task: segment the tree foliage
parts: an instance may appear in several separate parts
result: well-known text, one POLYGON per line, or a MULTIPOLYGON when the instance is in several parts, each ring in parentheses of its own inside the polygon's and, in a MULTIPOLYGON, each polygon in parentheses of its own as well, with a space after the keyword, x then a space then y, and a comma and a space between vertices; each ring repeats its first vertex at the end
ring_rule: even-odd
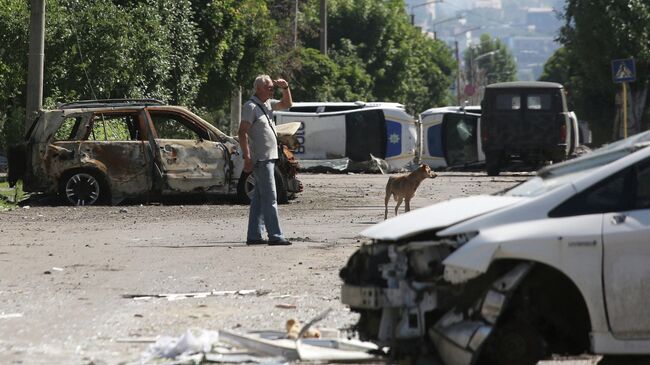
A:
MULTIPOLYGON (((46 0, 44 103, 47 108, 57 103, 83 99, 149 97, 194 108, 211 121, 224 123, 233 90, 242 87, 246 95, 255 76, 263 72, 290 80, 296 101, 319 101, 383 100, 404 103, 412 113, 446 103, 455 65, 451 52, 443 43, 425 37, 409 23, 403 0, 328 0, 328 56, 318 52, 319 1, 300 1, 297 15, 294 1, 282 0, 46 0), (294 23, 297 19, 298 31, 294 40, 294 23)), ((4 149, 7 141, 15 141, 20 138, 14 134, 23 128, 27 69, 29 0, 0 0, 0 131, 3 136, 0 149, 4 149)))
POLYGON ((474 85, 486 85, 498 82, 515 81, 517 70, 515 59, 504 43, 497 39, 493 39, 487 34, 482 34, 478 45, 470 47, 464 52, 465 69, 465 73, 469 82, 474 85))
MULTIPOLYGON (((450 100, 448 92, 455 64, 451 52, 444 44, 426 37, 410 24, 402 0, 377 1, 371 0, 329 0, 328 5, 328 46, 336 52, 341 50, 362 61, 365 72, 371 79, 370 88, 358 94, 362 95, 373 96, 378 100, 393 101, 403 103, 413 112, 444 104, 450 100)), ((304 41, 308 47, 318 48, 318 38, 308 35, 304 41)), ((319 2, 313 2, 315 8, 319 2)), ((310 14, 316 13, 314 8, 310 14)))
POLYGON ((645 0, 599 0, 595 1, 567 0, 563 15, 565 23, 558 39, 563 45, 563 49, 558 51, 544 67, 549 71, 544 73, 543 79, 564 82, 572 98, 579 117, 590 121, 598 143, 603 143, 611 140, 612 125, 616 113, 615 96, 620 87, 612 82, 611 64, 612 60, 632 57, 636 60, 637 81, 630 84, 633 98, 647 90, 650 79, 650 3, 645 0), (567 70, 567 75, 557 71, 562 69, 567 70))

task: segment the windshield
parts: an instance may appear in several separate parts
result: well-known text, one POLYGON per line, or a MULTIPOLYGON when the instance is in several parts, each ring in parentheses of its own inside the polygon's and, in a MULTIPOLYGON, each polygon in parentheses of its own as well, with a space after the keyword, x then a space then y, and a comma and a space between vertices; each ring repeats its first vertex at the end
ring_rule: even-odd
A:
POLYGON ((566 184, 570 184, 573 180, 586 173, 586 170, 578 172, 557 176, 549 176, 545 177, 537 176, 530 179, 502 193, 502 195, 508 196, 527 197, 535 197, 550 191, 566 184))
POLYGON ((544 168, 538 171, 537 176, 530 179, 502 193, 507 196, 534 197, 545 193, 576 180, 593 169, 601 167, 628 155, 642 147, 647 146, 647 142, 650 138, 650 132, 644 132, 624 140, 618 141, 597 150, 591 153, 566 162, 544 168))

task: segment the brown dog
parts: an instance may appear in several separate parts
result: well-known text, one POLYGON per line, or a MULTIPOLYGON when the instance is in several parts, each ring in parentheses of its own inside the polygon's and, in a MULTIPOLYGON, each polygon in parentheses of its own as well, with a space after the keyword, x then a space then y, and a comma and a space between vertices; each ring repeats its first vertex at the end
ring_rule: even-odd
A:
POLYGON ((387 218, 388 210, 388 204, 391 194, 397 202, 395 209, 395 215, 398 215, 398 209, 404 199, 405 203, 405 212, 410 211, 410 201, 413 197, 417 189, 422 181, 427 178, 435 178, 437 175, 431 170, 429 166, 425 164, 421 164, 417 169, 410 173, 405 175, 389 177, 386 187, 385 204, 385 219, 387 218))

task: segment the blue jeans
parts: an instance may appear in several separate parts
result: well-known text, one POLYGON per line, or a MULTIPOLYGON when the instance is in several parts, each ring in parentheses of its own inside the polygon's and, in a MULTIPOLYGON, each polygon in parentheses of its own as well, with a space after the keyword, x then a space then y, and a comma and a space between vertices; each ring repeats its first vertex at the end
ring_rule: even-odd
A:
POLYGON ((264 161, 256 161, 252 174, 255 180, 255 188, 251 200, 247 236, 247 240, 261 240, 265 226, 267 232, 269 241, 279 241, 284 239, 279 223, 276 195, 276 189, 274 175, 275 160, 268 160, 264 161))

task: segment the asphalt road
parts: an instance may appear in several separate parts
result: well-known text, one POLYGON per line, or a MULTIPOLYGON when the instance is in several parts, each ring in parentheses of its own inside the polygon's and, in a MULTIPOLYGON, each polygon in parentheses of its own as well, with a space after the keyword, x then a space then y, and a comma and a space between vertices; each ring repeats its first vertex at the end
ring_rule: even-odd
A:
MULTIPOLYGON (((154 205, 131 205, 99 207, 31 206, 0 212, 0 364, 117 364, 137 361, 146 345, 132 341, 150 339, 160 335, 179 336, 189 329, 283 330, 286 319, 295 318, 305 322, 330 307, 334 310, 320 325, 344 331, 356 322, 356 316, 340 303, 338 272, 355 249, 364 242, 360 231, 384 219, 383 196, 387 175, 369 175, 301 174, 306 191, 289 204, 280 207, 281 223, 287 237, 295 243, 288 247, 248 246, 244 244, 248 207, 229 203, 154 205), (164 297, 132 298, 164 294, 202 293, 214 291, 222 293, 201 298, 164 297)), ((488 177, 483 174, 442 173, 438 178, 424 181, 412 203, 413 209, 451 198, 499 191, 525 179, 520 175, 488 177)))

